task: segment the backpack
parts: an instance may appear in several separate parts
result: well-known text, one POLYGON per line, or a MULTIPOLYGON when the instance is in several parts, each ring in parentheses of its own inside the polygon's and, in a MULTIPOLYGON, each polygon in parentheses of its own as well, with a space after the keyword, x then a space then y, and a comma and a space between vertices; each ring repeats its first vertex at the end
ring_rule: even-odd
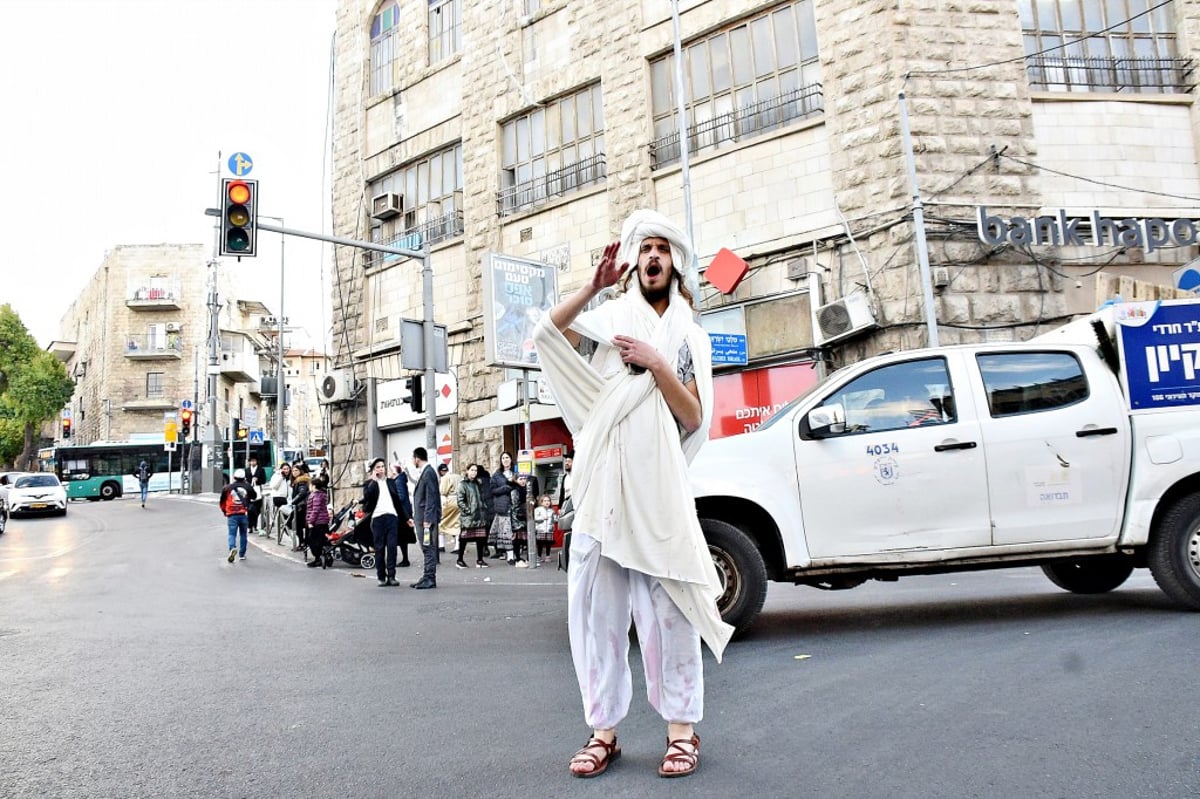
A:
POLYGON ((245 489, 240 486, 230 485, 225 488, 220 499, 220 507, 225 516, 244 515, 247 513, 246 508, 246 494, 245 489))

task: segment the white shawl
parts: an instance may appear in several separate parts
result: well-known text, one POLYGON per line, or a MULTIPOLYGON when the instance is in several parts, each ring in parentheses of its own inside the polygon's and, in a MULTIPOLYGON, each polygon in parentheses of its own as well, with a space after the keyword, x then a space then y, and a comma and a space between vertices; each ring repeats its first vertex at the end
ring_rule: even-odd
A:
POLYGON ((719 661, 734 629, 720 619, 715 600, 720 593, 719 578, 699 524, 687 477, 687 465, 706 440, 712 416, 713 394, 710 338, 693 320, 691 307, 672 285, 671 303, 661 318, 636 289, 577 317, 571 328, 599 344, 589 365, 546 316, 533 333, 540 361, 575 444, 571 486, 576 510, 573 528, 598 540, 603 555, 626 567, 658 578, 668 594, 694 626, 719 661), (701 426, 684 437, 651 374, 631 375, 611 342, 618 333, 651 342, 675 370, 682 345, 686 342, 690 350, 702 409, 701 426))

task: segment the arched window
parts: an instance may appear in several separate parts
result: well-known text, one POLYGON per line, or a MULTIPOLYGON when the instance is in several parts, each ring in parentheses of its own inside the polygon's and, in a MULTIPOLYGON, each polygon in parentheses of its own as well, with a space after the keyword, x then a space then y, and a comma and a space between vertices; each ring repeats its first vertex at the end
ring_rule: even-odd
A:
POLYGON ((396 2, 393 0, 382 5, 372 20, 371 26, 370 75, 370 95, 375 96, 391 91, 393 83, 393 61, 396 53, 395 38, 399 21, 399 10, 396 2))

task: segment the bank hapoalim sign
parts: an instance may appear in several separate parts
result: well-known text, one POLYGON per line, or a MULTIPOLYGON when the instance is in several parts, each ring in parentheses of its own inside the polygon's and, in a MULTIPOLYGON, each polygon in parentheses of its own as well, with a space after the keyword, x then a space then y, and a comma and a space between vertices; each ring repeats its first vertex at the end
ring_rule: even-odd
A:
POLYGON ((1143 248, 1147 254, 1157 249, 1195 245, 1200 239, 1200 225, 1191 218, 1132 217, 1112 217, 1101 214, 1100 209, 1091 209, 1087 216, 1069 215, 1065 209, 1058 209, 1056 213, 1042 214, 1035 217, 1012 216, 1007 218, 989 212, 988 207, 977 207, 977 235, 982 242, 993 245, 1013 244, 1106 247, 1110 246, 1143 248))
POLYGON ((554 265, 523 258, 487 252, 483 257, 482 279, 484 294, 482 306, 486 355, 490 364, 525 370, 539 368, 537 353, 532 338, 534 327, 547 314, 557 301, 557 269, 554 265))

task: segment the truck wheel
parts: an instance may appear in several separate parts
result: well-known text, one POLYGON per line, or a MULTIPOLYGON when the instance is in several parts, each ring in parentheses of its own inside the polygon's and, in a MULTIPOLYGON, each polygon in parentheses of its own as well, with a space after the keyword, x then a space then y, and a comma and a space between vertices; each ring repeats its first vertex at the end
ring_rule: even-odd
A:
POLYGON ((739 635, 749 628, 764 604, 767 587, 766 568, 760 552, 744 531, 720 520, 701 519, 701 525, 720 578, 722 591, 717 602, 723 620, 735 628, 735 635, 739 635))
POLYGON ((1200 610, 1200 495, 1193 494, 1178 501, 1163 516, 1151 539, 1148 551, 1149 568, 1160 589, 1173 601, 1191 610, 1200 610))
POLYGON ((1132 573, 1134 566, 1131 558, 1126 556, 1103 555, 1075 558, 1049 563, 1042 566, 1043 573, 1058 587, 1076 594, 1097 594, 1109 592, 1123 584, 1132 573))

